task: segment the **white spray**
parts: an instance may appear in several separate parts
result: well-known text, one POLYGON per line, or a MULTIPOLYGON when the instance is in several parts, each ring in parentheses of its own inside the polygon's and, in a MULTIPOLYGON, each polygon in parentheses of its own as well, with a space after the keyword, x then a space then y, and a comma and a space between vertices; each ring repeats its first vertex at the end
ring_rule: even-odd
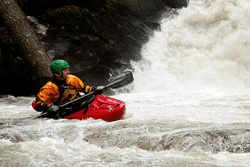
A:
POLYGON ((154 33, 150 40, 142 49, 143 60, 139 62, 133 62, 135 74, 134 92, 150 91, 155 92, 195 92, 214 93, 220 91, 231 93, 249 93, 250 83, 250 34, 249 30, 250 24, 250 1, 246 0, 229 0, 225 1, 207 0, 194 0, 189 2, 189 7, 178 10, 178 15, 172 19, 166 18, 162 19, 161 24, 161 30, 154 33))

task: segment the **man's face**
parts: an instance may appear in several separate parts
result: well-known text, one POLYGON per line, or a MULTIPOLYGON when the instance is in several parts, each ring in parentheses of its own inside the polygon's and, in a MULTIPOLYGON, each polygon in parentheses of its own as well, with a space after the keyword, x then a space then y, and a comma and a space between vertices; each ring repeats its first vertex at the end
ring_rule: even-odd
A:
POLYGON ((63 77, 65 80, 68 78, 68 74, 70 74, 69 68, 67 68, 62 71, 63 77))

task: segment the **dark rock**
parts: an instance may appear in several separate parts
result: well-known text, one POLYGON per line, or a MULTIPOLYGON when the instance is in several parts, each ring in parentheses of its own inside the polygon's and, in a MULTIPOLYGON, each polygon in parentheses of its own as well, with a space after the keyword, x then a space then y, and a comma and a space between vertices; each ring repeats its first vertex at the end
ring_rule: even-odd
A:
MULTIPOLYGON (((29 17, 31 25, 35 28, 39 37, 47 48, 48 55, 53 59, 63 59, 69 62, 71 72, 87 83, 95 86, 107 84, 110 74, 116 74, 118 70, 131 69, 130 60, 136 61, 141 59, 140 48, 147 42, 149 37, 154 30, 160 29, 158 22, 160 20, 162 12, 171 12, 173 9, 169 7, 177 8, 187 6, 187 0, 181 0, 176 1, 172 0, 126 0, 122 1, 118 0, 87 0, 83 1, 73 0, 16 0, 26 15, 36 17, 29 17)), ((31 70, 26 67, 14 45, 13 46, 11 40, 4 28, 0 28, 0 49, 1 47, 0 58, 1 62, 0 75, 7 78, 11 75, 14 78, 24 78, 27 80, 22 80, 25 85, 30 85, 24 87, 25 92, 35 93, 40 88, 41 84, 37 81, 36 76, 31 70), (14 67, 10 65, 15 63, 14 67)), ((6 87, 11 81, 6 80, 6 87)))
POLYGON ((168 6, 174 8, 178 8, 187 7, 187 6, 189 2, 189 0, 162 0, 163 3, 168 6))

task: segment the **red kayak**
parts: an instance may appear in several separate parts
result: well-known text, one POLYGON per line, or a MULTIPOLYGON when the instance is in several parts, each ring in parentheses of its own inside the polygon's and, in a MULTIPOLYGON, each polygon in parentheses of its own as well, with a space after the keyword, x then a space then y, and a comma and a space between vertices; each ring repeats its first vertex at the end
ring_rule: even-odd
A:
MULTIPOLYGON (((78 119, 80 120, 90 118, 90 117, 94 119, 101 119, 108 122, 116 121, 122 119, 125 113, 125 103, 119 100, 108 97, 100 94, 101 95, 96 95, 94 99, 90 104, 90 106, 72 114, 63 118, 68 119, 78 119)), ((32 104, 33 109, 34 108, 36 100, 34 100, 32 104)))
MULTIPOLYGON (((98 94, 94 91, 73 100, 67 103, 60 106, 60 108, 62 112, 57 113, 58 118, 73 119, 78 119, 80 120, 89 118, 98 119, 102 119, 102 120, 110 122, 115 121, 122 119, 125 113, 125 103, 119 100, 98 94), (92 97, 89 102, 87 99, 92 96, 92 97), (78 103, 81 102, 81 104, 78 103)), ((133 75, 131 71, 125 71, 125 72, 117 76, 114 80, 104 87, 102 91, 105 91, 109 88, 115 89, 116 88, 120 88, 133 82, 133 75)), ((43 113, 38 116, 33 119, 46 117, 47 112, 43 114, 43 113)), ((35 104, 36 100, 34 100, 32 104, 33 108, 35 108, 35 104)), ((49 101, 46 102, 49 103, 49 101)))

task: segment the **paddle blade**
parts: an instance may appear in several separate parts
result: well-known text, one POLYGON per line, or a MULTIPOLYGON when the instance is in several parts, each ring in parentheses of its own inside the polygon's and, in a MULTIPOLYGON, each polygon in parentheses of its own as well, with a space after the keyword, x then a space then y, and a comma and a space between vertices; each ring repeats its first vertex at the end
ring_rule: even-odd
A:
POLYGON ((131 71, 127 71, 119 75, 110 83, 105 87, 108 88, 119 88, 127 85, 133 82, 134 78, 133 80, 133 75, 131 71))

